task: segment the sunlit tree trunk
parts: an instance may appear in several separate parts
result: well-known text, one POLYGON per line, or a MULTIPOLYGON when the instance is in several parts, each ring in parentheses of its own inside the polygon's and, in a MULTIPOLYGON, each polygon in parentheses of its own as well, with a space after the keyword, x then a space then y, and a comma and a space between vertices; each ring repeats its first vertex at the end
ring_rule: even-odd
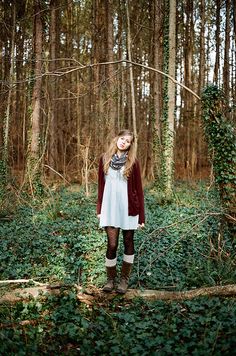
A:
MULTIPOLYGON (((162 176, 161 179, 163 179, 165 196, 168 198, 172 195, 173 185, 173 163, 174 141, 174 126, 175 104, 175 85, 172 80, 168 79, 167 86, 168 101, 167 108, 167 116, 165 120, 162 134, 163 148, 162 176)), ((176 0, 170 0, 169 5, 169 45, 168 74, 173 78, 175 78, 176 62, 176 0)))

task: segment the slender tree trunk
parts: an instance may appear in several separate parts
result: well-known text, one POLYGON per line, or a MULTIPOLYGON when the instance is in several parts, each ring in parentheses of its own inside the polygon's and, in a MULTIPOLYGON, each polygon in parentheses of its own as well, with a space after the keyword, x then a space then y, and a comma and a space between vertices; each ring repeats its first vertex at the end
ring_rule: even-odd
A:
MULTIPOLYGON (((108 108, 107 113, 108 111, 108 121, 110 129, 110 130, 113 134, 113 137, 117 129, 116 124, 116 108, 117 108, 115 104, 115 79, 114 77, 115 73, 114 69, 114 65, 110 64, 108 64, 107 69, 107 81, 108 85, 107 86, 108 108)), ((113 1, 109 0, 107 2, 106 0, 107 27, 106 25, 107 31, 107 58, 108 62, 110 62, 114 61, 114 57, 113 50, 114 46, 113 31, 113 1)))
MULTIPOLYGON (((163 140, 163 147, 164 151, 163 154, 162 173, 162 177, 164 184, 164 190, 166 194, 166 197, 170 197, 172 195, 173 183, 173 163, 174 141, 174 130, 175 98, 175 84, 168 78, 168 85, 167 94, 168 92, 167 120, 165 123, 165 127, 162 134, 163 140)), ((175 79, 176 63, 176 4, 176 0, 170 0, 169 5, 169 51, 168 70, 168 74, 175 79)))
MULTIPOLYGON (((56 81, 56 77, 52 77, 50 80, 50 99, 49 106, 50 104, 49 113, 49 142, 48 157, 49 165, 53 168, 57 170, 58 169, 57 164, 57 129, 56 116, 57 118, 56 111, 56 103, 55 103, 57 88, 56 81)), ((58 1, 51 0, 50 5, 50 12, 51 16, 50 19, 50 59, 49 68, 51 73, 55 72, 56 66, 56 45, 57 33, 56 35, 57 27, 57 12, 56 8, 58 5, 58 1)), ((50 174, 53 178, 54 174, 51 169, 50 174)))
MULTIPOLYGON (((206 63, 205 56, 205 0, 200 0, 200 17, 201 21, 200 36, 200 54, 199 73, 198 90, 198 94, 200 97, 205 84, 205 61, 206 63)), ((201 153, 202 149, 202 142, 201 119, 201 105, 198 101, 196 104, 196 121, 193 150, 192 169, 192 176, 195 176, 196 172, 196 169, 201 167, 201 161, 202 157, 201 153)))
MULTIPOLYGON (((157 73, 153 73, 153 105, 154 127, 154 175, 156 180, 160 180, 161 154, 162 145, 161 138, 161 119, 163 112, 163 77, 157 73)), ((164 1, 162 0, 154 0, 154 21, 153 26, 154 30, 153 39, 153 62, 154 68, 163 71, 163 41, 164 1)))
MULTIPOLYGON (((184 53, 184 64, 185 62, 184 75, 185 85, 192 89, 193 79, 193 75, 192 71, 193 65, 193 8, 193 0, 187 0, 186 5, 186 28, 185 32, 184 53)), ((192 142, 192 136, 194 124, 193 103, 192 96, 186 91, 183 93, 184 97, 184 113, 183 111, 184 119, 184 124, 186 128, 186 132, 185 137, 186 135, 185 164, 186 175, 190 180, 191 176, 191 166, 192 166, 191 162, 192 142)))
MULTIPOLYGON (((137 137, 137 124, 136 119, 135 100, 134 82, 133 73, 133 67, 131 64, 129 67, 130 80, 131 96, 131 107, 133 132, 135 137, 137 137)), ((127 47, 128 57, 129 61, 132 61, 131 44, 131 35, 130 26, 129 7, 129 0, 127 0, 126 4, 127 18, 127 47)))
POLYGON ((215 41, 216 44, 215 57, 214 73, 213 80, 216 85, 220 84, 219 83, 219 76, 220 58, 220 18, 221 4, 221 0, 216 0, 216 22, 215 41))
POLYGON ((34 18, 35 32, 34 41, 35 63, 35 81, 33 89, 32 100, 32 106, 31 127, 29 135, 31 138, 29 149, 29 153, 27 159, 27 167, 26 176, 25 182, 30 184, 31 190, 33 194, 34 189, 34 185, 37 180, 41 178, 41 169, 40 164, 41 164, 39 155, 40 153, 40 121, 41 97, 42 75, 41 77, 42 67, 42 25, 40 0, 35 0, 34 5, 34 18))
MULTIPOLYGON (((164 5, 163 0, 155 0, 154 3, 154 68, 159 70, 163 70, 163 27, 164 5)), ((161 121, 163 106, 163 80, 162 76, 155 72, 154 77, 154 91, 153 95, 154 103, 155 128, 159 140, 161 143, 161 121)))
POLYGON ((235 45, 236 43, 236 7, 235 0, 231 0, 232 5, 233 17, 234 34, 234 35, 235 45))
POLYGON ((226 0, 225 3, 226 8, 225 9, 226 13, 225 32, 225 44, 224 57, 223 76, 223 80, 224 92, 227 98, 230 94, 230 66, 229 61, 230 41, 230 0, 226 0))
POLYGON ((10 67, 9 80, 10 84, 7 99, 7 104, 4 125, 3 139, 4 139, 3 145, 2 160, 2 167, 0 175, 1 177, 1 182, 0 184, 8 182, 7 181, 8 164, 9 148, 9 135, 11 116, 11 112, 10 114, 11 107, 13 88, 12 83, 14 76, 14 62, 15 38, 16 16, 16 8, 15 3, 13 3, 12 16, 13 19, 12 24, 11 45, 10 62, 10 67))

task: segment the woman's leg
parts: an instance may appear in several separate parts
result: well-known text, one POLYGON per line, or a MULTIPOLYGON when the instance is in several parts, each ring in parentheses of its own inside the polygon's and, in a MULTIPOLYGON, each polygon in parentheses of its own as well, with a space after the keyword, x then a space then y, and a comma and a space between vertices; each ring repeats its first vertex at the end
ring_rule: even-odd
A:
POLYGON ((123 230, 123 234, 124 250, 124 254, 127 255, 134 255, 134 230, 123 230))
POLYGON ((107 292, 111 292, 113 290, 114 286, 114 282, 116 275, 117 252, 119 233, 119 228, 116 228, 108 226, 109 227, 105 227, 105 230, 107 234, 107 243, 106 260, 105 264, 107 273, 107 282, 103 288, 103 291, 107 292))
POLYGON ((118 293, 123 294, 127 292, 129 278, 131 271, 134 259, 134 239, 133 241, 134 235, 134 230, 123 230, 124 253, 124 254, 121 273, 121 280, 117 290, 118 293))
POLYGON ((116 258, 117 250, 118 246, 119 230, 121 229, 117 228, 108 226, 104 228, 107 234, 107 245, 106 258, 108 259, 112 259, 116 258))

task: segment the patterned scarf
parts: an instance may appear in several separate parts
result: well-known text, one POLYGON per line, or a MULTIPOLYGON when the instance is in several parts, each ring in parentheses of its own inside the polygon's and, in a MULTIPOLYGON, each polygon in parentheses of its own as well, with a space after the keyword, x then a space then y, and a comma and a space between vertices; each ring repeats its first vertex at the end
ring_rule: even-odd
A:
POLYGON ((128 154, 127 152, 125 153, 119 157, 117 154, 114 154, 111 159, 110 163, 110 167, 115 170, 119 170, 125 165, 127 158, 128 154))

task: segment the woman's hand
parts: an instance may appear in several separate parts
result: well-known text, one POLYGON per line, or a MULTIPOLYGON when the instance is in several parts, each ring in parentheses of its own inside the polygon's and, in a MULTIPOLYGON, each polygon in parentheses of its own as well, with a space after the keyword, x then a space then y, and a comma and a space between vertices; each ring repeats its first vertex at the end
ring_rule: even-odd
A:
POLYGON ((101 214, 97 214, 97 218, 100 219, 101 214))
POLYGON ((143 229, 145 225, 143 222, 142 224, 138 224, 138 229, 143 229))

